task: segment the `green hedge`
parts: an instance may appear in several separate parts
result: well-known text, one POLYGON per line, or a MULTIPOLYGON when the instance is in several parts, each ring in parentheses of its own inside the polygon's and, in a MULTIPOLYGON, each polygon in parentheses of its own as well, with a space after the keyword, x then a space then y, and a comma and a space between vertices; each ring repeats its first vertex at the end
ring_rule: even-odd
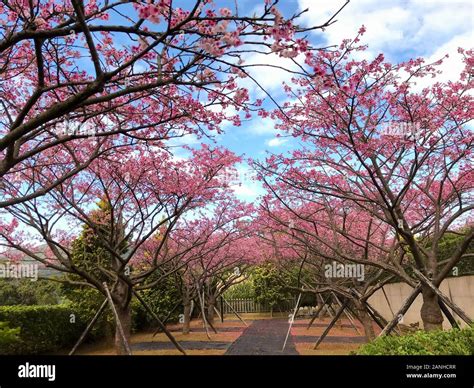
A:
MULTIPOLYGON (((88 322, 92 319, 104 300, 104 296, 98 291, 89 287, 79 287, 65 286, 63 290, 63 294, 72 306, 76 314, 86 321, 88 322)), ((114 332, 114 326, 113 315, 109 308, 107 308, 97 321, 88 335, 87 340, 94 341, 106 338, 110 339, 113 338, 114 332)))
POLYGON ((42 306, 0 306, 0 321, 6 321, 11 328, 20 328, 19 339, 5 344, 0 344, 0 354, 42 354, 56 351, 65 347, 72 346, 83 331, 87 322, 80 318, 71 305, 46 305, 42 306), (75 314, 75 323, 71 323, 71 314, 75 314))
POLYGON ((380 337, 369 343, 362 346, 356 353, 360 355, 474 355, 474 326, 462 330, 454 329, 447 331, 432 331, 426 332, 421 330, 411 334, 400 336, 386 336, 380 337))
MULTIPOLYGON (((96 290, 91 288, 80 288, 64 287, 64 294, 73 307, 77 314, 84 318, 88 323, 100 307, 104 300, 104 296, 96 290)), ((113 339, 115 331, 115 324, 113 314, 108 306, 106 311, 102 314, 91 330, 87 337, 87 341, 94 341, 106 338, 110 341, 113 339)), ((132 332, 136 332, 145 329, 149 327, 148 323, 151 319, 148 314, 144 310, 138 300, 132 298, 131 303, 132 325, 132 332)), ((146 294, 142 294, 144 298, 146 294)))
POLYGON ((8 324, 8 322, 0 322, 0 349, 4 348, 13 344, 19 340, 18 336, 20 332, 20 328, 10 328, 8 324))
MULTIPOLYGON (((69 349, 74 345, 102 303, 104 297, 98 292, 91 289, 74 290, 66 294, 69 300, 67 304, 55 305, 26 305, 0 306, 0 354, 39 354, 54 353, 60 350, 69 349), (74 314, 75 323, 71 322, 71 314, 74 314)), ((162 290, 155 290, 148 292, 144 292, 143 297, 160 317, 165 317, 178 297, 175 293, 167 293, 162 290)), ((104 339, 113 340, 115 327, 111 310, 107 309, 101 316, 87 337, 85 341, 96 341, 104 339)), ((157 326, 136 299, 132 299, 131 303, 132 311, 132 332, 157 326)), ((177 321, 177 315, 182 312, 182 308, 178 308, 174 312, 169 322, 177 321)))
MULTIPOLYGON (((51 305, 29 306, 25 305, 7 306, 0 306, 0 355, 11 354, 41 354, 52 353, 71 348, 79 338, 96 312, 99 306, 95 304, 93 299, 83 298, 84 303, 71 303, 59 305, 51 305), (71 319, 71 314, 74 314, 74 323, 71 319)), ((87 342, 100 340, 105 338, 111 341, 114 336, 114 323, 111 312, 107 309, 86 338, 87 342)), ((153 326, 151 318, 146 313, 137 300, 132 299, 132 332, 153 326)))

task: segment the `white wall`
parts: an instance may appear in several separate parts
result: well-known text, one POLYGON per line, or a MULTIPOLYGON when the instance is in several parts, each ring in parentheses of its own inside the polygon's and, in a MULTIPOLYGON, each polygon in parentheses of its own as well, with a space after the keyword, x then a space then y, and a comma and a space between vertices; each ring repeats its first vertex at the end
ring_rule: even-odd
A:
MULTIPOLYGON (((440 287, 440 291, 449 298, 467 314, 470 318, 474 320, 474 275, 468 276, 452 277, 444 280, 440 287)), ((412 291, 411 287, 404 283, 385 284, 384 289, 394 313, 396 313, 412 291)), ((368 301, 374 308, 388 320, 392 319, 393 315, 382 290, 378 290, 368 301)), ((419 322, 422 329, 422 321, 420 315, 420 311, 422 303, 422 296, 420 294, 405 315, 402 323, 407 325, 412 323, 419 322)), ((450 328, 449 322, 444 316, 443 327, 450 328)), ((465 325, 459 317, 451 311, 458 322, 462 322, 462 326, 465 325)))

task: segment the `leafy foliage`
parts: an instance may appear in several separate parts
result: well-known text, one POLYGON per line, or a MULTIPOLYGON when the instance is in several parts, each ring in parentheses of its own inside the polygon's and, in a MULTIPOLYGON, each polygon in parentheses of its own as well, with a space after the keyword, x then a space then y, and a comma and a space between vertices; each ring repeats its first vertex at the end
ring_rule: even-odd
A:
POLYGON ((252 277, 244 282, 236 284, 230 287, 224 294, 224 299, 255 299, 256 295, 253 281, 252 277))
POLYGON ((41 281, 33 282, 29 279, 5 279, 0 281, 0 305, 52 305, 61 303, 62 296, 61 293, 61 287, 58 283, 50 281, 41 281))
POLYGON ((266 264, 256 267, 254 271, 254 275, 253 279, 255 291, 255 298, 257 302, 267 304, 271 307, 276 307, 292 296, 291 292, 288 290, 288 286, 292 283, 292 277, 283 272, 279 271, 275 265, 271 263, 266 263, 266 264))
POLYGON ((425 332, 420 330, 412 334, 401 336, 386 336, 380 337, 372 342, 362 346, 356 353, 360 355, 474 355, 474 326, 460 330, 454 329, 447 331, 441 331, 443 330, 425 332))
POLYGON ((0 354, 2 354, 2 349, 6 349, 7 348, 12 344, 16 342, 19 338, 18 336, 20 332, 20 328, 10 328, 8 324, 8 322, 0 322, 0 354))
MULTIPOLYGON (((80 287, 67 285, 63 285, 63 289, 64 295, 73 307, 75 314, 80 315, 87 323, 91 320, 103 302, 105 297, 98 291, 89 287, 80 287)), ((88 335, 87 340, 96 340, 104 338, 112 339, 114 331, 114 320, 113 315, 109 308, 107 308, 98 319, 88 335)))
MULTIPOLYGON (((448 232, 444 234, 439 243, 439 251, 438 260, 441 261, 449 259, 450 256, 453 255, 458 246, 464 241, 465 235, 468 231, 461 229, 455 232, 448 232)), ((456 265, 457 269, 457 275, 453 275, 453 271, 448 276, 456 276, 468 274, 474 274, 474 261, 472 257, 465 257, 456 265)), ((471 242, 464 255, 474 254, 474 242, 471 242)))
POLYGON ((72 346, 77 340, 84 329, 87 322, 79 316, 75 315, 75 320, 71 320, 71 314, 77 313, 71 305, 54 305, 52 306, 8 306, 0 307, 0 321, 8 321, 11 326, 19 329, 13 331, 3 328, 0 332, 5 331, 10 342, 8 346, 3 346, 0 349, 0 354, 43 354, 53 352, 68 346, 72 346), (11 336, 19 336, 18 340, 11 336))
MULTIPOLYGON (((99 230, 95 230, 85 223, 79 237, 74 240, 72 244, 72 258, 75 266, 90 274, 94 274, 94 277, 103 282, 109 279, 103 274, 103 270, 111 270, 112 266, 113 256, 105 245, 104 240, 113 246, 116 242, 112 239, 121 239, 123 236, 123 228, 119 220, 113 220, 110 206, 106 201, 100 200, 97 204, 98 209, 95 210, 89 215, 99 230), (113 225, 119 232, 112 232, 113 225)), ((126 241, 119 241, 120 247, 115 251, 125 253, 126 249, 126 241)))
MULTIPOLYGON (((177 322, 180 314, 184 311, 182 305, 175 306, 181 301, 181 296, 178 279, 173 276, 168 276, 151 289, 144 290, 140 294, 147 304, 160 319, 164 319, 173 310, 167 322, 177 322)), ((132 310, 134 314, 134 322, 136 329, 144 329, 157 326, 153 318, 137 300, 132 305, 132 310)))

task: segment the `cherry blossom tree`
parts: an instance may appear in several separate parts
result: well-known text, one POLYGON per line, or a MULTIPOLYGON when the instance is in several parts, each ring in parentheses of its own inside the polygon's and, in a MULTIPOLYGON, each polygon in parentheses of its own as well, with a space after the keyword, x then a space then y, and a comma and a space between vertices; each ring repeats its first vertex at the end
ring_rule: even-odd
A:
MULTIPOLYGON (((159 148, 121 148, 106 158, 96 158, 89 167, 58 185, 43 196, 8 207, 3 211, 11 221, 5 226, 0 227, 0 244, 15 250, 67 275, 75 275, 61 280, 74 284, 93 287, 106 296, 106 291, 103 281, 107 283, 126 336, 130 336, 130 302, 134 292, 150 287, 177 270, 166 265, 192 247, 181 247, 171 254, 167 243, 177 224, 187 213, 195 211, 228 197, 228 186, 224 178, 240 159, 227 150, 203 146, 199 149, 189 150, 193 154, 188 158, 178 159, 159 148), (81 225, 98 240, 105 255, 83 264, 76 262, 74 255, 74 243, 81 225), (48 246, 44 257, 37 254, 34 246, 41 242, 48 246), (101 211, 97 212, 96 204, 100 199, 101 211), (153 282, 148 280, 159 272, 153 282)), ((35 183, 40 188, 49 184, 50 180, 65 173, 54 165, 35 183)), ((116 345, 118 354, 126 352, 120 331, 117 326, 116 345)))
POLYGON ((251 229, 250 219, 253 209, 251 205, 240 202, 234 198, 230 197, 215 204, 212 209, 208 209, 198 217, 190 220, 183 220, 177 227, 169 240, 169 252, 175 259, 174 267, 179 269, 184 311, 183 334, 189 333, 192 310, 191 303, 196 300, 195 306, 201 309, 206 322, 212 325, 217 300, 230 286, 244 280, 245 267, 254 262, 255 258, 253 233, 251 229))
POLYGON ((0 208, 40 196, 88 166, 98 156, 111 154, 119 146, 127 146, 140 142, 160 146, 164 140, 192 133, 209 134, 218 129, 224 119, 239 125, 241 112, 248 114, 253 108, 247 90, 238 87, 238 79, 250 75, 244 60, 245 53, 276 53, 284 57, 293 57, 310 49, 304 37, 306 31, 326 27, 335 22, 332 18, 319 27, 299 28, 296 22, 300 14, 284 17, 277 8, 278 1, 265 1, 261 12, 252 16, 239 14, 237 9, 219 8, 209 0, 194 0, 179 6, 171 0, 146 1, 70 0, 14 0, 0 2, 0 208), (64 167, 64 173, 40 189, 23 185, 21 175, 41 176, 44 168, 54 163, 64 167), (15 188, 17 195, 9 196, 15 188), (227 113, 230 106, 235 113, 227 113))
MULTIPOLYGON (((348 301, 348 307, 364 326, 366 337, 372 340, 375 336, 371 315, 381 315, 367 304, 367 299, 388 281, 394 278, 394 274, 398 275, 401 258, 397 249, 397 242, 393 239, 388 226, 364 212, 348 211, 338 200, 317 202, 305 199, 303 204, 294 197, 290 189, 279 192, 277 200, 269 195, 263 199, 258 218, 260 237, 266 246, 267 254, 281 271, 298 268, 298 287, 292 288, 293 292, 309 293, 322 296, 323 300, 334 299, 348 301)), ((410 284, 414 283, 404 271, 402 273, 410 284)))
MULTIPOLYGON (((474 185, 473 164, 472 98, 473 78, 473 50, 459 50, 466 66, 458 80, 442 83, 436 80, 438 63, 426 64, 421 58, 394 65, 387 62, 381 54, 372 60, 356 60, 365 47, 357 45, 363 28, 355 40, 345 40, 338 49, 306 55, 307 76, 296 78, 293 85, 286 85, 286 89, 292 100, 286 103, 284 112, 277 111, 273 114, 279 119, 282 132, 299 138, 303 145, 289 155, 272 155, 266 162, 257 164, 268 187, 273 187, 272 194, 288 203, 281 193, 288 190, 295 194, 288 204, 291 212, 307 214, 305 209, 308 204, 333 202, 340 203, 327 214, 339 214, 334 223, 337 235, 350 239, 345 233, 343 213, 347 210, 349 215, 363 215, 359 222, 361 233, 368 232, 368 244, 382 251, 388 248, 380 244, 380 236, 373 240, 366 219, 374 227, 383 231, 384 238, 400 252, 396 256, 403 259, 399 264, 406 268, 417 268, 437 287, 462 258, 474 237, 472 218, 474 185), (465 225, 464 240, 445 262, 438 261, 438 243, 446 233, 465 225), (416 85, 427 77, 432 77, 432 85, 422 88, 416 85)), ((426 330, 441 328, 442 318, 438 297, 427 284, 421 286, 423 301, 421 316, 426 330)), ((397 273, 398 277, 412 284, 402 268, 394 269, 393 264, 389 269, 379 265, 382 269, 397 273)), ((346 258, 360 262, 358 256, 346 258)), ((308 222, 313 222, 313 216, 309 215, 308 222)))

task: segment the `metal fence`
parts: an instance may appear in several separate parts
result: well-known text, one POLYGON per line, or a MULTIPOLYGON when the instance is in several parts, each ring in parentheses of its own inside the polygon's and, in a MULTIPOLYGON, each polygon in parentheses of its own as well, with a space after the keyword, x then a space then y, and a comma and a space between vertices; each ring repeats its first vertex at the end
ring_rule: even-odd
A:
MULTIPOLYGON (((263 304, 256 302, 252 299, 228 299, 227 303, 223 303, 224 314, 232 314, 234 309, 237 313, 263 313, 270 312, 272 309, 268 304, 263 304)), ((296 299, 289 299, 283 301, 273 308, 273 312, 287 312, 293 310, 295 307, 296 299)))

